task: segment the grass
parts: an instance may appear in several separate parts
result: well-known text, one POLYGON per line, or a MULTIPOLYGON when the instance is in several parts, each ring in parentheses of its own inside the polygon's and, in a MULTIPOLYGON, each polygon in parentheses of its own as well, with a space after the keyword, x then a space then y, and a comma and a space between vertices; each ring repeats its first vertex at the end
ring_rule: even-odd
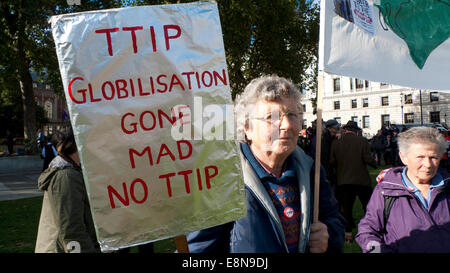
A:
POLYGON ((32 198, 2 201, 0 203, 0 253, 29 253, 34 252, 34 248, 35 244, 40 214, 42 199, 42 197, 36 197, 32 198))
MULTIPOLYGON (((37 197, 13 200, 0 201, 0 253, 34 253, 36 239, 43 197, 37 197)), ((154 243, 154 251, 157 253, 173 253, 176 248, 173 239, 165 239, 154 243)), ((132 247, 130 251, 132 253, 138 252, 138 247, 132 247)))
MULTIPOLYGON (((4 201, 0 201, 0 253, 33 253, 35 245, 42 202, 42 197, 29 198, 4 201)), ((157 253, 173 253, 176 248, 173 239, 166 239, 154 243, 154 251, 157 253)), ((353 214, 356 226, 364 214, 360 201, 357 199, 354 205, 353 214)), ((361 253, 360 247, 354 242, 344 246, 344 253, 361 253)), ((378 174, 383 168, 375 169, 369 168, 369 172, 374 186, 376 184, 375 179, 378 174)), ((132 253, 138 252, 137 247, 132 247, 130 251, 132 253)), ((353 233, 355 236, 358 230, 354 228, 353 233)))

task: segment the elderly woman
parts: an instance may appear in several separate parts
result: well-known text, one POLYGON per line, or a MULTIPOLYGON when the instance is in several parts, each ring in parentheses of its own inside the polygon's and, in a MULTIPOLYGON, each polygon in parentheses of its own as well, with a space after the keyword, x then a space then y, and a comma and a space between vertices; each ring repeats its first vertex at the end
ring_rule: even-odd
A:
POLYGON ((398 253, 411 252, 450 252, 450 184, 449 175, 444 169, 438 169, 440 159, 448 145, 437 129, 426 127, 415 127, 398 135, 398 143, 400 159, 407 166, 394 168, 382 172, 376 180, 380 182, 375 188, 367 207, 366 215, 360 222, 356 240, 364 252, 394 252, 398 253))
POLYGON ((247 216, 231 223, 195 232, 187 235, 190 252, 237 253, 295 253, 304 252, 321 253, 327 251, 341 252, 343 245, 343 226, 336 201, 332 194, 323 169, 321 172, 319 222, 312 223, 313 202, 314 168, 313 160, 296 145, 300 127, 301 117, 300 93, 293 83, 283 78, 276 76, 264 76, 251 81, 241 96, 237 98, 235 110, 237 121, 237 129, 242 141, 239 145, 246 195, 247 216))

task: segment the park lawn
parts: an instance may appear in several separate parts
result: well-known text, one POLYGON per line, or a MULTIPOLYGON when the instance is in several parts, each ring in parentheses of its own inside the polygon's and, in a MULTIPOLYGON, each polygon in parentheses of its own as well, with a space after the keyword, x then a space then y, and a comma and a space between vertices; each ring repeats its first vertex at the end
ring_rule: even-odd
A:
MULTIPOLYGON (((43 197, 37 197, 13 200, 0 201, 0 253, 34 253, 36 239, 43 197)), ((173 253, 176 248, 173 239, 165 239, 154 243, 154 251, 157 253, 173 253)), ((132 247, 130 251, 132 253, 138 252, 137 247, 132 247)))
POLYGON ((34 197, 34 198, 0 201, 0 253, 33 253, 36 239, 42 201, 42 197, 34 197))
MULTIPOLYGON (((40 214, 42 203, 42 197, 37 197, 13 200, 0 201, 0 253, 33 253, 35 245, 40 214)), ((155 242, 153 250, 157 253, 173 253, 176 248, 173 239, 168 239, 155 242)), ((357 226, 364 213, 360 201, 357 199, 354 205, 353 215, 357 226)), ((361 253, 360 247, 355 242, 344 246, 344 253, 361 253)), ((376 185, 375 179, 379 172, 385 168, 373 169, 369 167, 369 172, 372 179, 373 186, 376 185)), ((134 253, 138 252, 136 247, 132 247, 130 252, 134 253)), ((353 233, 355 236, 358 228, 354 228, 353 233)))

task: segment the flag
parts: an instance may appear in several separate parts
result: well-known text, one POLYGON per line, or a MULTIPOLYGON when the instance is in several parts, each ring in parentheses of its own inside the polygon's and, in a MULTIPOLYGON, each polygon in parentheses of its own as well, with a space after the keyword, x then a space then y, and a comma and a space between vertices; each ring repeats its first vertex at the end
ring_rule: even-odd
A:
POLYGON ((445 91, 450 91, 450 5, 448 1, 421 0, 323 0, 321 4, 319 60, 319 70, 328 73, 415 88, 445 91))

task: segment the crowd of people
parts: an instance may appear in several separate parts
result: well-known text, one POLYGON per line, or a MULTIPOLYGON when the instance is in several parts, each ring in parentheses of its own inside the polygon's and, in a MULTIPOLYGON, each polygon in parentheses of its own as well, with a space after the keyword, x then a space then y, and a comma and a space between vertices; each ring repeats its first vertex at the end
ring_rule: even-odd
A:
MULTIPOLYGON (((308 130, 310 135, 305 139, 298 139, 302 117, 301 94, 295 85, 287 79, 273 75, 253 79, 236 99, 235 108, 239 141, 238 149, 242 166, 246 197, 247 216, 232 222, 187 234, 189 251, 193 253, 342 253, 344 245, 353 241, 352 230, 357 226, 351 214, 356 197, 360 198, 365 214, 359 224, 355 239, 364 252, 450 252, 450 240, 450 181, 448 172, 439 167, 442 155, 447 150, 448 145, 442 134, 434 128, 416 127, 400 133, 394 128, 382 128, 377 135, 369 141, 361 135, 361 130, 353 120, 341 127, 335 119, 325 122, 321 151, 319 206, 319 220, 314 219, 315 143, 313 130, 308 130), (378 168, 384 163, 396 166, 381 172, 377 179, 378 184, 373 188, 367 167, 378 168)), ((81 252, 99 252, 75 142, 72 131, 68 130, 55 140, 57 154, 39 178, 39 187, 45 192, 36 248, 36 252, 69 252, 70 242, 78 241, 81 252)))

